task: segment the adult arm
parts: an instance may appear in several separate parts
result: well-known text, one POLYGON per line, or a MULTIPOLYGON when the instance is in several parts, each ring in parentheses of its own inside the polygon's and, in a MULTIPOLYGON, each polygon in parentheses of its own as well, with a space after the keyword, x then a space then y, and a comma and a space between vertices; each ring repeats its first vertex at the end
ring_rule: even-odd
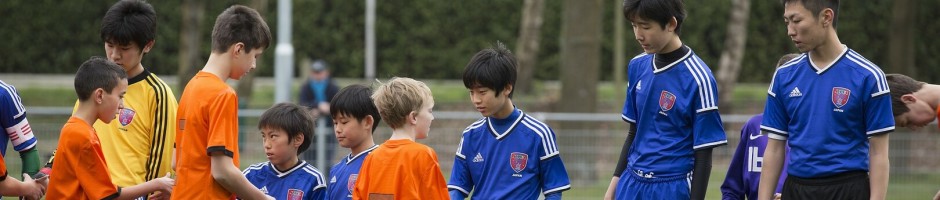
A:
POLYGON ((215 181, 228 191, 235 193, 240 199, 265 199, 269 198, 257 188, 252 185, 234 165, 232 158, 220 151, 214 151, 210 153, 211 161, 211 173, 215 181))
MULTIPOLYGON (((765 148, 763 162, 762 164, 761 175, 758 192, 758 200, 769 200, 774 199, 774 195, 783 166, 786 150, 785 151, 786 140, 782 140, 771 137, 768 141, 767 147, 765 148)), ((772 134, 768 136, 774 135, 772 134)))
POLYGON ((871 192, 870 197, 874 200, 882 200, 886 198, 887 186, 889 178, 889 166, 890 166, 888 157, 889 151, 888 134, 880 134, 882 135, 877 135, 870 138, 870 151, 869 155, 870 163, 870 186, 871 192))

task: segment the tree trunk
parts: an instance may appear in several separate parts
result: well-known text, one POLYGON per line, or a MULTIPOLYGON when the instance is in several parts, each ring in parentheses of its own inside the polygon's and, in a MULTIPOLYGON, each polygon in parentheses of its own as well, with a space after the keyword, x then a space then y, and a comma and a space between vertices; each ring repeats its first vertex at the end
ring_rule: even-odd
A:
MULTIPOLYGON (((253 93, 254 79, 259 72, 251 72, 242 77, 238 82, 236 92, 239 98, 239 108, 247 108, 250 104, 253 93)), ((252 0, 249 6, 257 10, 262 17, 267 13, 268 1, 266 0, 252 0)))
POLYGON ((196 67, 206 63, 200 54, 204 53, 201 48, 202 40, 202 30, 205 12, 205 1, 199 0, 183 0, 181 13, 182 13, 180 32, 180 48, 178 54, 179 58, 178 60, 177 85, 176 96, 179 97, 190 79, 194 76, 199 68, 196 67))
MULTIPOLYGON (((601 0, 564 0, 563 7, 560 54, 561 61, 560 80, 562 85, 561 96, 557 111, 563 112, 594 112, 596 108, 597 85, 598 81, 600 64, 600 43, 603 36, 601 22, 602 13, 601 0)), ((592 124, 585 122, 574 122, 572 123, 560 123, 556 132, 560 145, 566 147, 589 147, 597 143, 600 137, 591 137, 598 132, 586 131, 592 124)), ((562 151, 567 162, 567 169, 571 175, 572 182, 582 182, 595 179, 598 175, 594 170, 596 154, 592 153, 584 153, 577 148, 569 148, 568 152, 562 151)))
POLYGON ((624 37, 626 37, 625 32, 623 10, 623 1, 619 0, 614 0, 615 4, 613 13, 614 21, 614 33, 613 37, 614 45, 614 54, 613 56, 614 60, 612 68, 613 70, 613 87, 618 97, 625 97, 625 93, 626 87, 624 78, 626 74, 625 72, 627 55, 626 54, 624 37))
POLYGON ((724 48, 719 61, 719 67, 716 79, 719 90, 719 105, 724 113, 730 113, 732 108, 731 103, 734 87, 737 81, 740 71, 747 38, 747 26, 749 18, 750 8, 750 0, 732 0, 732 7, 730 11, 730 19, 728 24, 724 48))
POLYGON ((883 69, 891 69, 889 72, 905 74, 917 78, 917 72, 914 61, 915 57, 914 30, 914 18, 916 9, 911 8, 913 4, 911 0, 894 0, 890 26, 888 35, 890 35, 888 45, 888 60, 889 66, 882 66, 883 69))
POLYGON ((539 52, 539 44, 541 29, 543 22, 542 14, 544 9, 544 0, 525 0, 524 3, 518 41, 515 52, 518 63, 519 76, 514 89, 516 93, 531 94, 533 89, 533 73, 537 63, 537 56, 539 52))

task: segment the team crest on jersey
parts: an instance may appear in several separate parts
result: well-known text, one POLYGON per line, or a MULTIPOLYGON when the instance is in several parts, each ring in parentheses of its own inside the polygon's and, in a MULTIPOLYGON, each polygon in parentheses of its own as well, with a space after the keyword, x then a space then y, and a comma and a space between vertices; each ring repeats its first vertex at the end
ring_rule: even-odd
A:
POLYGON ((347 182, 347 189, 351 194, 353 191, 356 183, 357 177, 358 179, 358 174, 351 174, 348 179, 347 182))
POLYGON ((130 123, 131 123, 133 119, 136 112, 133 110, 129 108, 123 108, 125 109, 121 109, 119 118, 119 122, 120 122, 122 126, 126 126, 130 123))
POLYGON ((840 108, 845 105, 848 101, 850 96, 851 91, 849 89, 840 87, 834 87, 832 90, 832 97, 831 99, 833 104, 838 108, 840 108))
POLYGON ((304 192, 300 190, 296 189, 289 189, 287 193, 287 198, 285 199, 292 200, 302 200, 303 198, 304 192))
POLYGON ((511 168, 517 173, 512 176, 521 177, 521 174, 517 174, 519 173, 525 169, 527 164, 528 156, 527 154, 519 152, 512 152, 510 156, 510 162, 511 168))
POLYGON ((676 99, 675 95, 667 91, 663 90, 660 97, 659 102, 660 107, 662 111, 670 111, 674 104, 676 99))

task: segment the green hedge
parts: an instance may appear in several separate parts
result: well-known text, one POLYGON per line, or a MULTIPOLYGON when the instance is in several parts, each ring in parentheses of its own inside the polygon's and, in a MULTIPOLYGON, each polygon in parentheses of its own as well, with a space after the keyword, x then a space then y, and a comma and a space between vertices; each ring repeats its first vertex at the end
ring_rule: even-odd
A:
MULTIPOLYGON (((378 77, 403 76, 426 78, 457 79, 471 54, 499 40, 514 48, 520 19, 522 0, 455 1, 415 0, 411 1, 378 1, 376 29, 378 77)), ((36 0, 32 1, 5 1, 0 7, 0 38, 6 39, 0 49, 0 73, 72 73, 83 60, 95 55, 103 55, 103 45, 98 36, 101 17, 114 0, 63 1, 36 0)), ((293 0, 293 38, 298 63, 303 58, 324 58, 333 65, 337 77, 362 77, 364 61, 364 0, 293 0)), ((776 1, 753 1, 748 29, 749 33, 741 78, 742 82, 767 82, 771 75, 775 61, 784 53, 796 51, 786 34, 782 16, 782 6, 776 1)), ((892 66, 886 66, 889 23, 892 5, 890 0, 871 0, 863 2, 845 2, 842 7, 838 30, 842 41, 889 72, 894 71, 892 66)), ((685 1, 689 16, 683 26, 682 39, 700 55, 708 65, 715 69, 723 46, 730 1, 685 1)), ((158 74, 176 74, 181 1, 152 1, 159 18, 157 43, 152 52, 145 57, 144 64, 158 74)), ((939 66, 940 42, 929 35, 940 31, 940 27, 935 21, 940 2, 921 0, 916 2, 916 27, 915 33, 916 67, 919 72, 931 72, 939 66)), ((544 20, 536 79, 558 79, 561 0, 546 0, 544 20)), ((601 72, 611 71, 613 40, 613 12, 617 1, 605 1, 604 12, 601 72)), ((211 28, 216 15, 229 5, 250 3, 243 0, 207 1, 203 50, 208 53, 211 28)), ((258 69, 263 76, 273 74, 273 48, 265 52, 258 69)), ((277 29, 276 0, 268 0, 266 18, 273 31, 277 29)), ((627 23, 626 28, 627 55, 620 56, 631 57, 639 52, 627 23)), ((940 83, 940 73, 920 73, 914 77, 940 83)), ((607 80, 613 75, 603 72, 601 78, 607 80)))

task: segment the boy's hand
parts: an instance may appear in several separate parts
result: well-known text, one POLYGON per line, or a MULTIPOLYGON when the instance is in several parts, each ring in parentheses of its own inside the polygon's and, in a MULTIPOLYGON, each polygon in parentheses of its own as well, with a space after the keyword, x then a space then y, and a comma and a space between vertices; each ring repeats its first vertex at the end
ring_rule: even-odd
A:
POLYGON ((168 196, 171 194, 173 186, 175 185, 175 180, 169 177, 172 175, 168 172, 165 176, 160 178, 155 179, 151 180, 156 183, 158 193, 164 193, 168 196))
POLYGON ((23 187, 24 191, 24 198, 29 200, 36 199, 40 199, 44 195, 46 187, 41 183, 45 179, 38 181, 31 178, 28 174, 24 173, 23 175, 24 179, 23 184, 27 187, 23 187))

